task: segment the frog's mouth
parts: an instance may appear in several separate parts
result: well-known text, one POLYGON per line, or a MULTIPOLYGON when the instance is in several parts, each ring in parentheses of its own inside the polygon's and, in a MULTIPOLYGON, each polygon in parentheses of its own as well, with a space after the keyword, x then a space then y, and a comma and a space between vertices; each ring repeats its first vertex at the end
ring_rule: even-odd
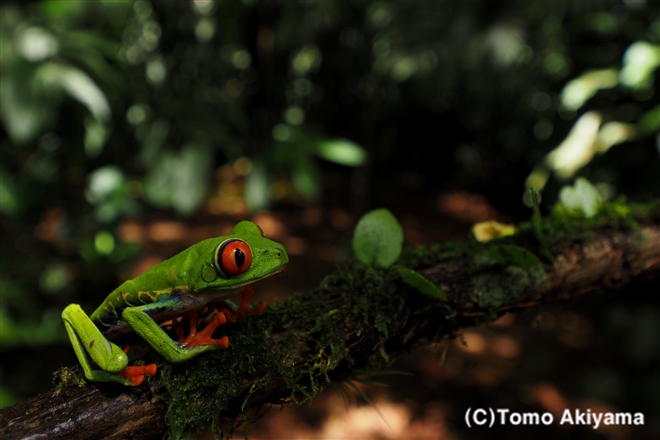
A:
POLYGON ((286 266, 284 266, 279 269, 268 274, 256 280, 251 282, 252 283, 246 283, 249 284, 254 283, 262 280, 276 275, 280 275, 284 273, 286 266))

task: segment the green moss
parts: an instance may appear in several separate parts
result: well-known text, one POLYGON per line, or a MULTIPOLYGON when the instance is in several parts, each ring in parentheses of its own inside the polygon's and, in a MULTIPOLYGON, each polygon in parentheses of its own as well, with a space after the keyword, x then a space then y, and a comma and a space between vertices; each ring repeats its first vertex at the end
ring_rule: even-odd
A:
MULTIPOLYGON (((393 329, 397 314, 402 312, 403 300, 392 302, 391 292, 385 288, 391 284, 389 271, 357 267, 325 278, 320 287, 302 297, 289 297, 281 306, 274 306, 257 318, 248 316, 246 323, 226 328, 231 343, 227 350, 216 350, 179 365, 165 364, 162 369, 162 381, 169 391, 168 400, 170 404, 166 419, 172 438, 179 438, 202 430, 211 425, 218 431, 220 426, 227 421, 217 418, 221 412, 237 418, 243 413, 251 396, 273 381, 283 381, 286 385, 288 397, 297 403, 310 402, 330 381, 330 374, 343 369, 348 375, 354 362, 350 354, 350 344, 363 336, 362 328, 374 328, 379 336, 373 342, 375 351, 381 358, 381 364, 388 360, 384 350, 385 342, 393 329), (291 356, 301 352, 309 354, 303 360, 291 356), (355 317, 360 317, 360 322, 354 322, 355 317)), ((230 427, 237 420, 229 420, 230 427)))
POLYGON ((511 304, 523 299, 537 299, 528 297, 530 293, 535 291, 548 277, 542 266, 538 266, 531 268, 524 268, 516 266, 506 266, 502 270, 485 272, 470 279, 479 307, 486 310, 494 310, 504 305, 511 304))
MULTIPOLYGON (((374 269, 352 262, 324 280, 319 287, 301 297, 289 296, 282 305, 271 307, 259 317, 247 317, 246 322, 220 329, 231 338, 229 348, 202 355, 181 365, 163 365, 162 382, 168 389, 169 408, 166 418, 172 438, 179 438, 212 426, 217 434, 223 424, 232 427, 243 414, 251 396, 262 392, 269 383, 279 381, 287 386, 282 396, 298 403, 311 402, 329 381, 346 379, 358 361, 351 353, 351 346, 359 342, 370 344, 372 349, 359 364, 375 371, 387 365, 391 357, 388 338, 401 332, 401 327, 426 307, 435 307, 446 312, 438 314, 438 320, 452 320, 456 313, 447 305, 406 286, 395 269, 374 269), (230 420, 218 419, 220 413, 225 414, 230 420)), ((625 231, 660 218, 660 201, 642 205, 630 205, 618 201, 603 204, 597 214, 589 219, 560 207, 542 221, 537 230, 531 222, 520 225, 515 235, 487 242, 449 243, 404 250, 398 264, 418 271, 447 260, 457 261, 468 268, 469 300, 485 310, 484 321, 495 320, 497 307, 528 297, 545 280, 546 272, 538 258, 570 242, 591 240, 595 229, 606 228, 625 231), (539 240, 539 228, 543 239, 539 240)))
POLYGON ((57 395, 63 389, 68 386, 75 386, 82 387, 87 383, 80 367, 77 366, 72 368, 65 367, 60 368, 53 373, 53 382, 55 385, 55 394, 57 395))

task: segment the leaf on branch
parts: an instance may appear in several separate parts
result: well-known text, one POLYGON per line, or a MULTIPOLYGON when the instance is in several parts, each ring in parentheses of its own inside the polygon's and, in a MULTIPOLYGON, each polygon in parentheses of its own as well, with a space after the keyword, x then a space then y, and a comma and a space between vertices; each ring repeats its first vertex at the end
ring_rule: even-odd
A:
POLYGON ((403 240, 403 231, 399 223, 389 210, 385 209, 378 209, 368 213, 361 218, 355 230, 352 246, 358 260, 371 267, 378 267, 385 268, 389 267, 397 261, 401 253, 403 240))
POLYGON ((405 267, 399 266, 396 269, 404 282, 408 285, 416 289, 425 294, 446 301, 447 299, 446 294, 422 275, 415 271, 405 267))

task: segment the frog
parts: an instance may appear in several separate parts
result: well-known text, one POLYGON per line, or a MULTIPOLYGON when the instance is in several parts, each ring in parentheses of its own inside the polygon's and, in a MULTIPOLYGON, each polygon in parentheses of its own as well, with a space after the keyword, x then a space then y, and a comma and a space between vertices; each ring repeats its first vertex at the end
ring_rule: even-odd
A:
POLYGON ((123 349, 111 341, 133 333, 146 342, 168 362, 181 363, 210 350, 229 347, 227 335, 215 340, 212 336, 216 328, 226 323, 239 321, 247 314, 256 314, 265 310, 266 302, 254 308, 249 304, 253 293, 252 283, 282 272, 290 259, 283 245, 265 237, 262 229, 253 222, 245 220, 236 224, 228 235, 203 240, 170 258, 157 264, 133 279, 124 282, 107 296, 103 302, 90 316, 77 304, 70 304, 62 312, 63 322, 76 355, 88 380, 96 382, 114 382, 129 386, 138 386, 144 381, 146 375, 153 376, 157 373, 157 364, 129 366, 128 347, 123 349), (197 331, 197 314, 211 308, 217 312, 201 331, 197 331), (214 306, 241 292, 241 305, 230 309, 223 307, 219 311, 214 306), (183 317, 189 317, 190 331, 185 337, 184 329, 176 324, 182 323, 183 317), (165 328, 175 329, 178 340, 169 335, 165 328))

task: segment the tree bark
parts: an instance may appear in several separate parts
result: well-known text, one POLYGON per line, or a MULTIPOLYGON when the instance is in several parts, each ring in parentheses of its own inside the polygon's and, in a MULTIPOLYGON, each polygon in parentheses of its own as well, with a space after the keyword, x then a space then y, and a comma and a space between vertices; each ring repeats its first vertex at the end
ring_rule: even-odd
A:
MULTIPOLYGON (((438 308, 427 307, 387 337, 384 349, 391 359, 411 351, 424 343, 453 337, 462 329, 490 321, 502 314, 548 302, 571 300, 596 289, 617 289, 630 282, 659 280, 660 276, 660 224, 649 224, 623 233, 608 229, 593 232, 590 241, 568 241, 556 248, 553 264, 544 264, 545 280, 533 291, 504 302, 494 308, 485 308, 478 295, 466 285, 465 280, 475 275, 470 263, 472 256, 465 256, 443 260, 418 270, 447 294, 449 301, 442 304, 445 315, 448 307, 456 319, 444 320, 438 318, 438 308)), ((145 386, 132 388, 109 384, 88 383, 83 387, 69 386, 59 391, 48 391, 11 407, 0 410, 0 437, 4 439, 129 439, 161 439, 166 433, 165 415, 167 404, 163 397, 167 392, 158 375, 145 386)), ((331 378, 341 379, 347 375, 347 369, 363 369, 367 367, 374 352, 374 338, 369 336, 371 329, 365 328, 356 334, 365 334, 350 341, 350 353, 353 363, 341 363, 331 374, 331 378)), ((280 403, 292 394, 285 383, 276 379, 271 381, 249 397, 246 409, 257 408, 266 403, 280 403)), ((300 345, 299 352, 291 356, 296 359, 305 359, 311 352, 308 346, 300 345)), ((250 388, 255 379, 246 373, 245 388, 250 388)), ((362 319, 357 316, 346 325, 359 326, 362 319)), ((289 323, 301 331, 309 322, 289 323)), ((220 416, 236 417, 238 412, 225 410, 220 416)), ((342 292, 336 292, 335 298, 341 298, 342 292)), ((337 308, 336 302, 326 310, 337 308)), ((278 338, 276 331, 271 337, 278 338)))

